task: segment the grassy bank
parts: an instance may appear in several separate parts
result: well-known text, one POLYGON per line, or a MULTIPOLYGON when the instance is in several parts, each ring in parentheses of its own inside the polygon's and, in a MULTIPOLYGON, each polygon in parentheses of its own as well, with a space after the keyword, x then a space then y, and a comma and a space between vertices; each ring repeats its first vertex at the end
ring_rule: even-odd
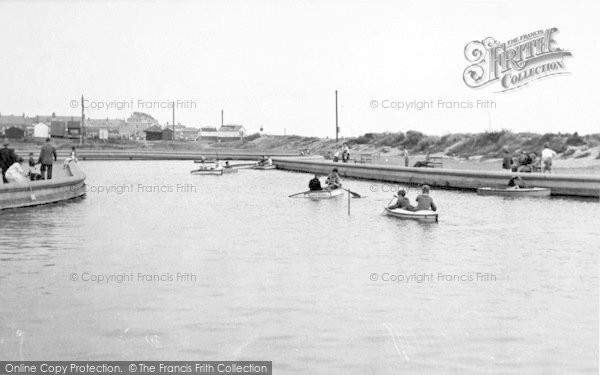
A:
MULTIPOLYGON (((183 151, 212 151, 237 150, 261 153, 280 152, 298 153, 302 150, 310 150, 312 154, 318 154, 329 157, 345 143, 349 145, 352 158, 359 158, 362 153, 374 154, 374 163, 391 164, 404 164, 400 154, 406 148, 411 156, 410 164, 423 159, 425 153, 429 152, 433 155, 445 157, 444 166, 448 168, 482 169, 491 170, 500 168, 499 160, 503 155, 503 150, 507 149, 512 155, 523 151, 539 153, 546 142, 559 154, 554 163, 556 170, 573 173, 600 173, 600 133, 582 136, 576 133, 549 133, 545 134, 525 133, 515 133, 505 130, 500 131, 470 134, 464 133, 439 136, 431 136, 415 131, 392 133, 368 133, 358 137, 342 139, 337 142, 333 139, 325 138, 295 136, 249 135, 243 141, 223 142, 188 142, 178 141, 88 140, 81 146, 77 140, 55 139, 51 140, 58 149, 68 149, 73 146, 85 149, 112 150, 183 151)), ((26 149, 42 145, 44 140, 11 141, 11 147, 26 149)))

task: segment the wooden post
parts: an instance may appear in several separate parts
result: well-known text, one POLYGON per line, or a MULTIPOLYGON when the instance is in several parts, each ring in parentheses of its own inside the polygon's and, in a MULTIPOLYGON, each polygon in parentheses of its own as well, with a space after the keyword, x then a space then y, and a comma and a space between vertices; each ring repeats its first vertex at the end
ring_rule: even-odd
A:
POLYGON ((349 191, 347 192, 348 198, 348 216, 350 216, 350 208, 351 202, 350 204, 351 200, 351 196, 349 195, 351 195, 349 191))

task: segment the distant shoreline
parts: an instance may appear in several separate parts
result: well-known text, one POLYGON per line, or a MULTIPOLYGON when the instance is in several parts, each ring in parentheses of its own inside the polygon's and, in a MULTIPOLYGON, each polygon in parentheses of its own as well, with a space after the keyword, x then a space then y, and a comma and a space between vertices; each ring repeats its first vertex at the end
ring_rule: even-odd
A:
MULTIPOLYGON (((376 142, 365 144, 357 144, 355 139, 347 139, 338 141, 313 137, 285 136, 274 136, 264 135, 245 142, 226 142, 222 143, 191 141, 158 141, 112 140, 108 141, 94 140, 86 140, 82 146, 77 139, 52 138, 52 142, 61 153, 75 147, 80 150, 124 151, 128 150, 137 151, 219 153, 245 153, 266 155, 273 154, 300 155, 301 151, 310 151, 311 155, 321 155, 329 159, 346 141, 350 146, 350 163, 354 163, 354 159, 360 159, 362 154, 373 155, 373 164, 396 165, 404 165, 401 147, 377 146, 376 142)), ((555 157, 553 166, 556 173, 575 174, 600 174, 600 145, 590 147, 586 144, 577 146, 568 146, 567 151, 555 157)), ((478 154, 458 156, 433 151, 431 156, 443 156, 444 168, 474 170, 501 170, 501 158, 478 154)), ((44 142, 43 138, 30 140, 7 140, 13 149, 26 151, 36 151, 44 142)), ((425 160, 425 153, 409 151, 409 165, 413 166, 415 162, 425 160)), ((475 146, 473 151, 478 151, 475 146)))

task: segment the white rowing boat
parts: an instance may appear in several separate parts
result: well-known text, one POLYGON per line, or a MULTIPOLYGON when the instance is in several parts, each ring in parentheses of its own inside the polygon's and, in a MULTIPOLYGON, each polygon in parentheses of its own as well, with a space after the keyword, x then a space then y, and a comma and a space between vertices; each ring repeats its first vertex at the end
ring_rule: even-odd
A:
POLYGON ((256 165, 252 167, 252 169, 263 170, 269 170, 276 169, 276 165, 266 165, 258 166, 260 165, 256 165))
POLYGON ((438 222, 438 213, 434 211, 428 210, 413 211, 409 211, 401 209, 390 209, 386 207, 385 210, 387 215, 403 219, 409 219, 422 221, 429 222, 438 222))
POLYGON ((303 196, 310 199, 317 200, 334 198, 343 194, 344 190, 340 188, 336 189, 329 190, 331 189, 316 190, 310 191, 303 193, 303 196))
POLYGON ((191 174, 200 175, 220 175, 234 173, 238 173, 238 170, 235 168, 225 168, 217 169, 211 168, 213 169, 202 169, 194 170, 190 172, 191 174))
POLYGON ((190 172, 191 174, 198 175, 222 175, 223 173, 223 169, 197 169, 199 170, 194 170, 190 172))
POLYGON ((484 187, 476 189, 479 195, 486 196, 494 195, 497 196, 504 196, 519 197, 523 196, 544 197, 550 196, 551 190, 547 188, 539 188, 535 187, 531 188, 499 188, 484 187))

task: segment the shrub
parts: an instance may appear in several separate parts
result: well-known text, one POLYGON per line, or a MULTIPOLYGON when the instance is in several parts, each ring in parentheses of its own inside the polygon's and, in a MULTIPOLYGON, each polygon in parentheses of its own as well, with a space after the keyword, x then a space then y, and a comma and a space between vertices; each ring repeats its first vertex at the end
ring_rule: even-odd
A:
POLYGON ((589 152, 585 152, 575 156, 574 158, 577 159, 583 158, 587 157, 591 155, 591 152, 587 151, 589 152))
POLYGON ((245 141, 250 142, 261 137, 260 133, 254 133, 244 137, 244 139, 245 141))

